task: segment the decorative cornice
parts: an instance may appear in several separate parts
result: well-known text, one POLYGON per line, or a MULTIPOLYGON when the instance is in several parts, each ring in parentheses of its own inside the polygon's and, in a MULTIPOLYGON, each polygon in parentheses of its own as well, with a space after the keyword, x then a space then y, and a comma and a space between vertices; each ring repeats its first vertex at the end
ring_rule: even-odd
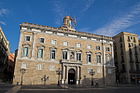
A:
POLYGON ((25 27, 29 29, 36 28, 34 29, 39 29, 43 31, 45 30, 50 31, 64 33, 77 35, 84 36, 88 37, 95 38, 103 39, 112 40, 112 37, 105 36, 101 35, 94 34, 85 32, 81 32, 74 30, 70 30, 66 28, 60 27, 59 28, 47 26, 35 24, 25 22, 19 26, 24 27, 25 27))

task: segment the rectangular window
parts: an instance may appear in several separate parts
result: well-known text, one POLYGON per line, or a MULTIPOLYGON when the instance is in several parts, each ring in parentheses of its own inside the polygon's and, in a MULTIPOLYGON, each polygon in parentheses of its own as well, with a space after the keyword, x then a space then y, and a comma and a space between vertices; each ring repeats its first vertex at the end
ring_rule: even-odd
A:
POLYGON ((130 41, 130 36, 128 36, 128 41, 130 41))
POLYGON ((97 63, 101 63, 101 55, 96 55, 96 59, 97 63))
POLYGON ((30 41, 30 36, 25 36, 25 41, 30 41))
POLYGON ((88 73, 94 72, 93 71, 93 69, 89 68, 88 67, 88 71, 87 69, 88 73))
POLYGON ((27 69, 27 64, 26 63, 22 63, 21 66, 22 69, 27 69))
POLYGON ((63 51, 62 54, 63 52, 63 59, 66 60, 68 59, 68 55, 67 51, 63 51))
POLYGON ((123 48, 122 42, 120 45, 120 48, 123 48))
POLYGON ((91 54, 87 54, 87 62, 90 63, 91 63, 91 54))
POLYGON ((23 50, 23 56, 25 57, 29 56, 28 55, 29 50, 28 47, 24 47, 23 50))
POLYGON ((76 53, 76 59, 77 61, 81 61, 81 53, 76 53))
POLYGON ((110 48, 108 47, 106 47, 106 51, 109 52, 110 52, 110 48))
POLYGON ((81 44, 77 43, 76 46, 78 48, 82 47, 81 46, 81 44))
POLYGON ((87 45, 87 49, 91 49, 92 46, 91 45, 87 45))
POLYGON ((37 70, 42 70, 43 68, 43 64, 37 64, 37 70))
POLYGON ((44 43, 44 38, 40 38, 39 41, 40 43, 44 43))
POLYGON ((96 46, 96 50, 101 50, 100 46, 96 46))
POLYGON ((56 55, 56 51, 57 50, 53 49, 51 51, 51 59, 55 59, 56 55))
POLYGON ((133 38, 133 42, 136 42, 136 38, 134 36, 133 38))
POLYGON ((68 46, 68 42, 63 42, 63 46, 68 46))
POLYGON ((122 42, 122 37, 120 37, 120 42, 122 42))
POLYGON ((52 40, 51 43, 51 44, 56 45, 56 40, 52 40))
POLYGON ((36 57, 40 58, 43 58, 43 49, 38 49, 38 56, 36 57))

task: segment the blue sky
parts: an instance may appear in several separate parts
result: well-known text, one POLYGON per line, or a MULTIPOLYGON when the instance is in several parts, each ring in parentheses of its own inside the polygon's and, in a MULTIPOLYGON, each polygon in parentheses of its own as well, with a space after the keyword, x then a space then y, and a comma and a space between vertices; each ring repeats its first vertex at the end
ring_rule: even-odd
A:
POLYGON ((11 52, 14 52, 15 49, 17 49, 18 45, 20 31, 19 30, 19 25, 23 22, 27 22, 37 24, 50 26, 55 27, 59 27, 62 25, 63 17, 68 15, 73 17, 76 18, 77 22, 77 26, 75 28, 79 31, 88 32, 103 35, 109 36, 113 36, 123 31, 128 32, 135 33, 139 35, 140 35, 140 0, 0 0, 0 24, 5 34, 10 42, 11 52))

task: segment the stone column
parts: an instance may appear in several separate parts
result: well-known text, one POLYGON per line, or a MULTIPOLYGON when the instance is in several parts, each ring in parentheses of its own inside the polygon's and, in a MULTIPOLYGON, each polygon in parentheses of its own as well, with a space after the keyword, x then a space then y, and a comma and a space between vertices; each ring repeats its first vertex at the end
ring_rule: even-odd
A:
POLYGON ((70 51, 68 51, 67 54, 67 59, 70 60, 70 51))
POLYGON ((79 66, 76 67, 76 73, 77 71, 76 75, 77 73, 76 78, 77 76, 76 80, 76 83, 78 86, 79 82, 79 66))
POLYGON ((68 81, 68 76, 67 75, 68 71, 68 67, 66 65, 65 68, 65 79, 64 80, 66 84, 68 81))
POLYGON ((65 66, 63 64, 63 67, 62 76, 63 74, 62 79, 62 84, 66 83, 65 82, 65 66))

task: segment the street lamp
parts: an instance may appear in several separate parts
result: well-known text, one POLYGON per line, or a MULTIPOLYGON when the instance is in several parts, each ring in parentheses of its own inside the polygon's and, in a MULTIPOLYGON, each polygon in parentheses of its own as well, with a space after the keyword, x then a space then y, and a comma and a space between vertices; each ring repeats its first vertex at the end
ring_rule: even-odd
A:
POLYGON ((46 76, 48 75, 44 75, 42 79, 41 77, 41 80, 44 81, 44 85, 46 85, 46 81, 50 78, 46 76))
POLYGON ((58 74, 58 84, 56 85, 60 85, 60 76, 62 73, 62 72, 59 67, 57 71, 56 69, 57 76, 58 74))
POLYGON ((20 70, 21 74, 21 86, 23 83, 23 76, 26 71, 26 69, 25 68, 21 68, 20 70))
POLYGON ((95 85, 94 84, 93 80, 93 76, 95 73, 96 72, 92 70, 88 73, 91 75, 91 86, 95 85))

